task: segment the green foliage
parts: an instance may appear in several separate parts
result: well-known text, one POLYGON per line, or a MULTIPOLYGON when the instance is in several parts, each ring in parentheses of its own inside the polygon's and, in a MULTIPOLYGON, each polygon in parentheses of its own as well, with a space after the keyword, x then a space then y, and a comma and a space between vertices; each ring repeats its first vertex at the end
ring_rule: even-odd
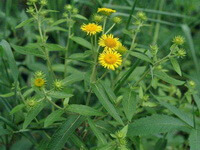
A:
POLYGON ((78 150, 170 150, 198 150, 200 138, 200 97, 199 40, 199 0, 176 0, 172 1, 162 0, 149 1, 143 0, 93 0, 89 1, 79 0, 68 1, 64 0, 29 0, 25 1, 15 0, 5 0, 0 3, 0 17, 1 21, 0 28, 0 108, 0 149, 23 150, 59 150, 63 149, 78 150))

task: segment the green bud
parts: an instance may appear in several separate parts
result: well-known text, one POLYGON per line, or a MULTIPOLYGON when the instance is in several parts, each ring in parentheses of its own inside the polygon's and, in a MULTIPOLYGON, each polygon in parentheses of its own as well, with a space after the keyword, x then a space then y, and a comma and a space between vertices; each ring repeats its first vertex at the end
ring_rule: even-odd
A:
POLYGON ((119 24, 123 21, 122 20, 120 17, 113 17, 112 20, 114 23, 119 24))
POLYGON ((179 35, 179 36, 174 37, 173 41, 172 42, 177 45, 183 45, 185 41, 184 37, 183 37, 179 35))
POLYGON ((71 11, 73 9, 72 5, 69 4, 65 6, 65 8, 67 11, 71 11))
POLYGON ((28 13, 33 14, 35 10, 34 9, 33 7, 29 7, 26 11, 28 13))
POLYGON ((68 13, 64 12, 63 15, 63 17, 67 18, 68 17, 68 13))
POLYGON ((100 15, 96 14, 94 14, 92 18, 93 20, 94 21, 98 23, 102 22, 104 17, 100 15))
POLYGON ((37 101, 33 98, 29 99, 26 101, 27 106, 30 107, 34 107, 37 103, 37 101))
POLYGON ((48 5, 47 4, 47 0, 41 0, 40 3, 42 6, 48 5))
POLYGON ((77 8, 73 8, 72 11, 73 14, 78 14, 79 10, 77 8))
POLYGON ((181 58, 185 57, 186 55, 186 51, 183 49, 179 49, 177 52, 177 56, 181 58))
POLYGON ((57 90, 62 90, 63 88, 63 84, 62 80, 55 80, 53 84, 54 88, 57 90))
POLYGON ((152 55, 155 56, 157 54, 158 50, 158 46, 156 44, 154 45, 150 45, 150 50, 152 55))
POLYGON ((35 78, 44 78, 45 76, 45 74, 41 71, 36 71, 34 75, 35 78))
POLYGON ((146 21, 147 19, 147 17, 145 13, 141 11, 140 11, 138 12, 137 12, 136 16, 138 16, 136 17, 142 21, 146 21))
POLYGON ((193 81, 192 80, 188 81, 188 83, 189 87, 194 88, 196 87, 196 83, 193 81))

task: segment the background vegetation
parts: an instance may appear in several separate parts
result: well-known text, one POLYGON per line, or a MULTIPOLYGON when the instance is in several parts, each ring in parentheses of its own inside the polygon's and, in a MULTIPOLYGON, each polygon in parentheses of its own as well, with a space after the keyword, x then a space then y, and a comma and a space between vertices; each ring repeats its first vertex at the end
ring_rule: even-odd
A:
MULTIPOLYGON (((150 91, 146 89, 150 83, 151 76, 130 90, 130 85, 134 85, 138 81, 149 65, 146 61, 139 62, 134 70, 122 84, 119 79, 118 89, 107 88, 114 79, 117 72, 109 71, 102 84, 104 88, 98 91, 99 85, 97 84, 93 85, 90 104, 89 106, 96 109, 91 111, 84 107, 76 108, 73 104, 81 104, 85 106, 88 93, 90 93, 89 82, 90 68, 92 60, 88 58, 88 54, 84 53, 87 48, 76 39, 72 40, 69 48, 68 75, 64 80, 66 86, 64 91, 67 95, 53 95, 58 99, 69 98, 69 105, 73 106, 67 115, 59 111, 53 116, 54 120, 44 124, 45 120, 52 112, 51 106, 47 106, 37 117, 36 121, 23 123, 28 114, 21 105, 16 110, 16 106, 20 105, 22 98, 32 92, 30 89, 34 76, 34 72, 41 70, 46 74, 47 82, 47 86, 51 86, 53 82, 48 74, 48 69, 46 65, 46 61, 40 57, 40 53, 35 52, 36 47, 31 47, 30 43, 36 43, 40 40, 37 28, 34 22, 25 25, 20 28, 16 28, 20 23, 31 17, 26 11, 28 7, 25 0, 1 0, 0 7, 0 39, 1 43, 0 52, 0 142, 0 149, 9 149, 13 150, 30 149, 59 149, 63 148, 68 149, 114 149, 117 143, 119 144, 118 149, 126 149, 120 146, 120 132, 122 139, 126 137, 127 144, 125 144, 127 148, 141 150, 159 150, 163 149, 172 150, 184 150, 189 149, 196 150, 200 149, 199 113, 200 103, 199 93, 200 89, 200 69, 199 65, 200 47, 199 39, 200 35, 200 0, 79 0, 48 0, 47 10, 56 10, 59 12, 49 12, 48 16, 54 22, 63 18, 64 8, 65 4, 70 4, 78 9, 80 14, 85 17, 78 16, 75 20, 72 31, 74 35, 89 40, 80 29, 81 24, 89 22, 84 17, 91 19, 93 14, 101 7, 106 7, 114 9, 118 11, 113 15, 122 17, 122 23, 114 27, 113 34, 123 40, 125 34, 125 46, 130 47, 131 41, 126 29, 135 29, 134 20, 134 16, 129 20, 131 13, 135 16, 138 11, 142 11, 146 13, 148 26, 142 28, 136 39, 137 49, 143 52, 149 49, 149 45, 153 44, 157 44, 159 48, 158 56, 161 58, 166 56, 169 52, 172 44, 172 39, 177 35, 182 35, 185 39, 184 47, 188 55, 183 59, 178 59, 182 73, 182 77, 174 71, 173 67, 169 61, 161 65, 171 77, 179 80, 186 81, 184 85, 172 86, 174 80, 166 81, 163 76, 159 78, 165 80, 160 82, 159 88, 153 88, 150 91), (143 103, 144 100, 137 106, 133 116, 127 116, 128 112, 124 114, 122 106, 122 96, 135 99, 141 99, 145 96, 149 96, 149 103, 143 103), (101 94, 104 93, 112 103, 117 110, 117 116, 115 112, 109 116, 107 112, 110 108, 105 107, 102 103, 107 102, 101 94), (195 88, 191 87, 190 81, 195 81, 195 88), (129 94, 135 89, 137 96, 129 94), (29 54, 23 51, 30 48, 29 54), (127 128, 126 124, 131 124, 131 127, 127 128), (74 97, 69 97, 71 93, 74 97), (135 3, 136 7, 132 7, 135 3), (102 102, 100 104, 97 99, 102 102), (121 118, 119 120, 118 113, 121 118), (81 116, 73 114, 80 114, 81 116)), ((52 62, 53 70, 59 79, 63 79, 63 71, 64 57, 62 51, 67 46, 68 32, 67 25, 63 22, 59 27, 51 28, 47 34, 48 38, 47 42, 50 50, 50 61, 52 62)), ((123 73, 120 77, 124 77, 131 67, 137 62, 138 58, 132 56, 127 62, 127 65, 123 73)), ((62 106, 64 101, 57 101, 55 105, 62 106)), ((102 67, 99 72, 99 77, 105 72, 102 67)))

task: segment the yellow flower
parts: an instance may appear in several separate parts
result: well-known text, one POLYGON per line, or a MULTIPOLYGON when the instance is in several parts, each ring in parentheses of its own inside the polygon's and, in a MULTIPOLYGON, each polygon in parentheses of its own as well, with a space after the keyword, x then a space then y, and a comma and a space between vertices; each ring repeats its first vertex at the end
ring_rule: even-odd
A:
POLYGON ((104 49, 107 50, 114 50, 118 49, 118 48, 120 45, 119 39, 118 38, 114 38, 114 36, 112 34, 108 35, 104 34, 104 36, 103 34, 99 40, 99 45, 106 48, 104 49))
POLYGON ((95 35, 97 33, 102 31, 102 26, 100 26, 94 23, 88 23, 90 24, 85 25, 87 24, 83 24, 81 27, 81 30, 85 32, 87 32, 87 34, 91 35, 95 35))
POLYGON ((109 50, 108 50, 104 51, 104 52, 100 54, 98 60, 99 58, 99 63, 105 68, 109 69, 114 70, 120 66, 122 62, 121 54, 120 54, 115 51, 109 50))
POLYGON ((101 13, 105 15, 111 15, 111 14, 116 12, 117 11, 109 8, 98 8, 98 11, 96 12, 101 13))
POLYGON ((45 85, 45 79, 41 78, 35 78, 34 81, 34 85, 37 87, 41 87, 45 85))

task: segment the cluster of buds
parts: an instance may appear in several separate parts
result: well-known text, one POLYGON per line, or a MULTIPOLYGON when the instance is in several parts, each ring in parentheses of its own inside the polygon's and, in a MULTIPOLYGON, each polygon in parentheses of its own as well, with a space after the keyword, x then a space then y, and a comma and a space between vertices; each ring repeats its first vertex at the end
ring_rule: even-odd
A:
POLYGON ((64 7, 66 11, 63 15, 64 17, 68 17, 69 14, 78 14, 79 10, 78 12, 78 9, 73 6, 69 4, 66 4, 68 5, 64 5, 66 6, 64 7))
POLYGON ((118 150, 128 150, 127 146, 126 133, 127 135, 128 126, 125 126, 122 130, 118 131, 114 134, 111 134, 112 137, 116 139, 116 145, 118 150))
POLYGON ((138 13, 137 11, 136 18, 135 16, 136 20, 135 25, 142 25, 143 23, 143 22, 147 21, 147 17, 145 13, 141 11, 139 11, 138 13))
POLYGON ((171 46, 171 50, 172 54, 176 55, 178 58, 182 58, 186 56, 186 52, 185 49, 179 47, 183 45, 185 41, 184 37, 183 37, 179 35, 179 36, 174 37, 173 41, 172 39, 173 45, 171 46))
MULTIPOLYGON (((29 6, 27 10, 27 12, 31 14, 32 15, 33 15, 37 12, 36 10, 37 4, 36 6, 37 3, 40 4, 41 7, 43 7, 47 5, 47 0, 39 0, 41 1, 37 0, 28 0, 27 5, 29 6)), ((40 11, 41 16, 42 15, 45 15, 47 13, 44 11, 40 11)))

